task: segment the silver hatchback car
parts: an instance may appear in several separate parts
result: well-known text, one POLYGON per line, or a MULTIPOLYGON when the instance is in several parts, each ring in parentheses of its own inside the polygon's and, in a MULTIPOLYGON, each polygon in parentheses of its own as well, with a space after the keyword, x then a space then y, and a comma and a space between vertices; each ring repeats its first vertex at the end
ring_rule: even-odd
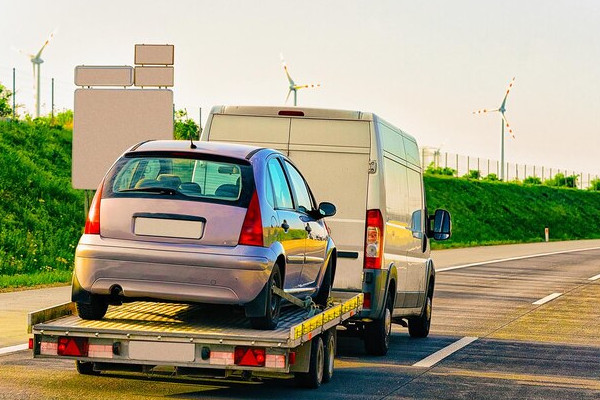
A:
POLYGON ((245 307, 245 313, 255 329, 273 329, 277 326, 282 299, 273 293, 274 285, 297 297, 312 296, 317 304, 326 305, 336 269, 336 249, 322 218, 335 215, 335 206, 325 202, 317 205, 309 187, 296 167, 282 154, 274 150, 241 145, 202 141, 192 147, 188 141, 150 141, 133 146, 114 163, 101 183, 91 204, 85 228, 76 250, 71 299, 76 302, 80 317, 86 319, 102 319, 109 304, 118 305, 123 302, 141 300, 240 305, 245 307))

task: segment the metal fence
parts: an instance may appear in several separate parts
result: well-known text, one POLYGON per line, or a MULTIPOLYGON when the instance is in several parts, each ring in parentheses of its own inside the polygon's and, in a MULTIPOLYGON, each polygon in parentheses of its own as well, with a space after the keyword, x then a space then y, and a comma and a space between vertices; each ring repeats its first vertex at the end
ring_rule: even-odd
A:
MULTIPOLYGON (((470 171, 478 171, 482 179, 491 174, 495 174, 499 180, 501 173, 500 161, 484 158, 437 151, 425 148, 421 150, 422 166, 426 168, 433 163, 434 167, 450 168, 455 170, 454 176, 462 177, 470 173, 470 171)), ((532 165, 507 162, 504 169, 505 181, 522 181, 529 177, 536 177, 543 181, 554 178, 559 173, 565 176, 577 176, 576 184, 578 188, 585 189, 591 186, 591 182, 598 179, 600 175, 583 171, 579 171, 571 169, 532 165)))

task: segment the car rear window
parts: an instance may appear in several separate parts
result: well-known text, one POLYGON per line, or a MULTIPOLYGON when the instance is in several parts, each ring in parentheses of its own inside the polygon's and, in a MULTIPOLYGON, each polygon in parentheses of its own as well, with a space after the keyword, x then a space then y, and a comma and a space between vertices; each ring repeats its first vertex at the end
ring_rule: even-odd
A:
POLYGON ((202 201, 247 206, 251 194, 254 188, 252 173, 252 167, 237 160, 213 158, 208 159, 198 158, 192 158, 193 154, 186 156, 175 156, 163 154, 139 155, 133 154, 124 157, 118 161, 111 171, 104 189, 103 197, 145 197, 170 196, 175 199, 202 201))

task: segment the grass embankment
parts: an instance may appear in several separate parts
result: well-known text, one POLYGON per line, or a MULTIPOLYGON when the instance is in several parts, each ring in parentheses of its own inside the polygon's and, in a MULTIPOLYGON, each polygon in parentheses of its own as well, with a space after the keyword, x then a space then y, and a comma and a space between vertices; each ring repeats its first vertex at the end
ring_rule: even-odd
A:
POLYGON ((453 232, 452 238, 445 242, 433 242, 433 248, 443 248, 530 242, 544 241, 544 228, 548 226, 551 240, 567 240, 600 238, 600 193, 566 188, 556 188, 538 185, 524 185, 513 183, 487 182, 447 177, 425 176, 428 207, 431 212, 437 208, 444 208, 450 211, 452 216, 453 232))
POLYGON ((83 192, 71 189, 71 153, 72 131, 61 127, 53 127, 43 122, 25 122, 13 123, 0 120, 0 288, 40 285, 70 281, 75 246, 81 234, 84 221, 83 192))

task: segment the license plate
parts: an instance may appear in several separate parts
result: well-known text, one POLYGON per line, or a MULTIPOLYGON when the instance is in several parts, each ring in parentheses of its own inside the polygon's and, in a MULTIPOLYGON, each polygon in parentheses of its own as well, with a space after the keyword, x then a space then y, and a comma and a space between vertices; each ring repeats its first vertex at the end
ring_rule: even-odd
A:
POLYGON ((195 345, 192 343, 176 343, 158 342, 136 341, 131 341, 129 344, 129 359, 151 361, 176 362, 193 362, 195 358, 195 345))
POLYGON ((172 219, 138 217, 136 217, 134 224, 134 231, 135 235, 191 239, 199 239, 203 236, 204 223, 201 221, 196 221, 172 219))

